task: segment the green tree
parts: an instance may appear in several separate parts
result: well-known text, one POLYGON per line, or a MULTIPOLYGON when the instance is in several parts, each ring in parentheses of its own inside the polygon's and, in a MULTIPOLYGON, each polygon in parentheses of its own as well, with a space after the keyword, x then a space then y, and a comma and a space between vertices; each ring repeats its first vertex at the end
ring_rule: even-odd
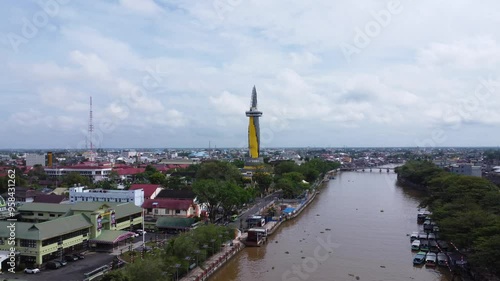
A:
POLYGON ((210 162, 206 162, 202 164, 197 172, 196 177, 197 180, 208 179, 223 181, 232 181, 238 183, 236 184, 241 184, 242 180, 242 176, 240 171, 235 166, 228 162, 218 161, 214 161, 210 162))
POLYGON ((125 271, 121 270, 115 270, 107 273, 102 277, 101 281, 131 281, 131 280, 126 274, 125 276, 125 271))
POLYGON ((151 184, 157 184, 164 185, 166 181, 166 178, 164 174, 158 171, 151 174, 150 174, 148 179, 151 184))
POLYGON ((235 159, 231 162, 235 167, 239 168, 243 168, 245 163, 244 162, 244 161, 239 159, 235 159))
POLYGON ((298 171, 299 167, 295 162, 291 161, 285 161, 281 162, 274 167, 274 174, 278 176, 280 176, 285 173, 288 173, 298 171))
POLYGON ((89 178, 81 175, 79 173, 75 172, 71 172, 62 177, 62 185, 65 186, 72 186, 80 184, 84 186, 89 186, 90 184, 91 183, 89 178))
POLYGON ((194 182, 193 187, 193 191, 197 196, 199 202, 207 204, 207 209, 209 216, 210 221, 213 222, 215 221, 216 215, 221 203, 221 199, 219 196, 219 190, 223 184, 219 181, 212 179, 201 179, 194 182))
POLYGON ((257 185, 261 195, 262 195, 266 194, 269 190, 271 186, 273 181, 273 177, 268 173, 260 172, 258 172, 253 175, 252 179, 257 185))

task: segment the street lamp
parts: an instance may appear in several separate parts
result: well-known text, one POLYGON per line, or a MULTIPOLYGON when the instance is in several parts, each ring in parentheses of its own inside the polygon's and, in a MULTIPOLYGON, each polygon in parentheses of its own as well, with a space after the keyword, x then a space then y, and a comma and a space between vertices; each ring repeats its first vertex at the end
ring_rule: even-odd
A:
POLYGON ((176 280, 178 281, 178 270, 181 265, 179 264, 175 264, 176 272, 176 280))
POLYGON ((185 259, 187 262, 186 272, 189 272, 189 269, 191 257, 189 256, 188 255, 185 259))
POLYGON ((212 242, 212 255, 213 255, 215 251, 214 247, 215 239, 211 239, 210 242, 212 242))
POLYGON ((200 251, 201 250, 197 249, 193 252, 196 254, 196 266, 198 266, 198 258, 200 251))

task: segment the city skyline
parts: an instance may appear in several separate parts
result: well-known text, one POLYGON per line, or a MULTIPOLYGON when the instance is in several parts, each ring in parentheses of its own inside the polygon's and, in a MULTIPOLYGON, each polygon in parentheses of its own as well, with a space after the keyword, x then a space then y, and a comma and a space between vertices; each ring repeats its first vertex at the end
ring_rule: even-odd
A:
POLYGON ((3 108, 0 114, 0 149, 85 149, 88 131, 89 97, 93 96, 94 148, 131 148, 135 147, 204 148, 211 142, 219 147, 248 148, 247 119, 242 113, 248 109, 248 89, 252 84, 259 88, 260 110, 267 114, 260 124, 260 147, 498 147, 500 138, 500 100, 499 91, 500 33, 496 29, 499 20, 494 13, 500 3, 488 1, 481 5, 464 1, 365 1, 358 3, 319 1, 314 4, 298 1, 193 1, 188 3, 162 0, 133 0, 105 1, 91 4, 77 1, 46 1, 0 2, 0 57, 4 62, 0 68, 0 88, 3 108))

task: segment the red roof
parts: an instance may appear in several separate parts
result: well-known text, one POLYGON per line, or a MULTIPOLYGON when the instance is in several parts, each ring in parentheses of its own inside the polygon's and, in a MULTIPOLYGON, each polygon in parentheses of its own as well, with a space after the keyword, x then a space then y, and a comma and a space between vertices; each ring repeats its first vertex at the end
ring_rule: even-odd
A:
POLYGON ((156 190, 157 188, 161 187, 160 185, 156 184, 132 184, 129 189, 130 190, 144 189, 144 198, 147 199, 151 198, 151 197, 156 190))
POLYGON ((115 170, 118 174, 119 175, 133 175, 143 173, 145 170, 145 168, 121 168, 119 169, 115 169, 115 170))
POLYGON ((167 199, 148 199, 143 203, 142 208, 146 209, 153 208, 153 204, 155 208, 167 209, 176 210, 188 210, 190 206, 194 205, 192 200, 187 200, 167 199))

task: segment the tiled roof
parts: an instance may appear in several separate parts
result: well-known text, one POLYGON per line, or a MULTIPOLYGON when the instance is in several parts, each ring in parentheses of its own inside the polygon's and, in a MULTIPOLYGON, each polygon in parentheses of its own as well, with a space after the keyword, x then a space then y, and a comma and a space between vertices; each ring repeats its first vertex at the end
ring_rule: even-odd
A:
POLYGON ((116 171, 118 175, 133 175, 143 173, 145 170, 145 168, 121 168, 113 170, 116 171))

